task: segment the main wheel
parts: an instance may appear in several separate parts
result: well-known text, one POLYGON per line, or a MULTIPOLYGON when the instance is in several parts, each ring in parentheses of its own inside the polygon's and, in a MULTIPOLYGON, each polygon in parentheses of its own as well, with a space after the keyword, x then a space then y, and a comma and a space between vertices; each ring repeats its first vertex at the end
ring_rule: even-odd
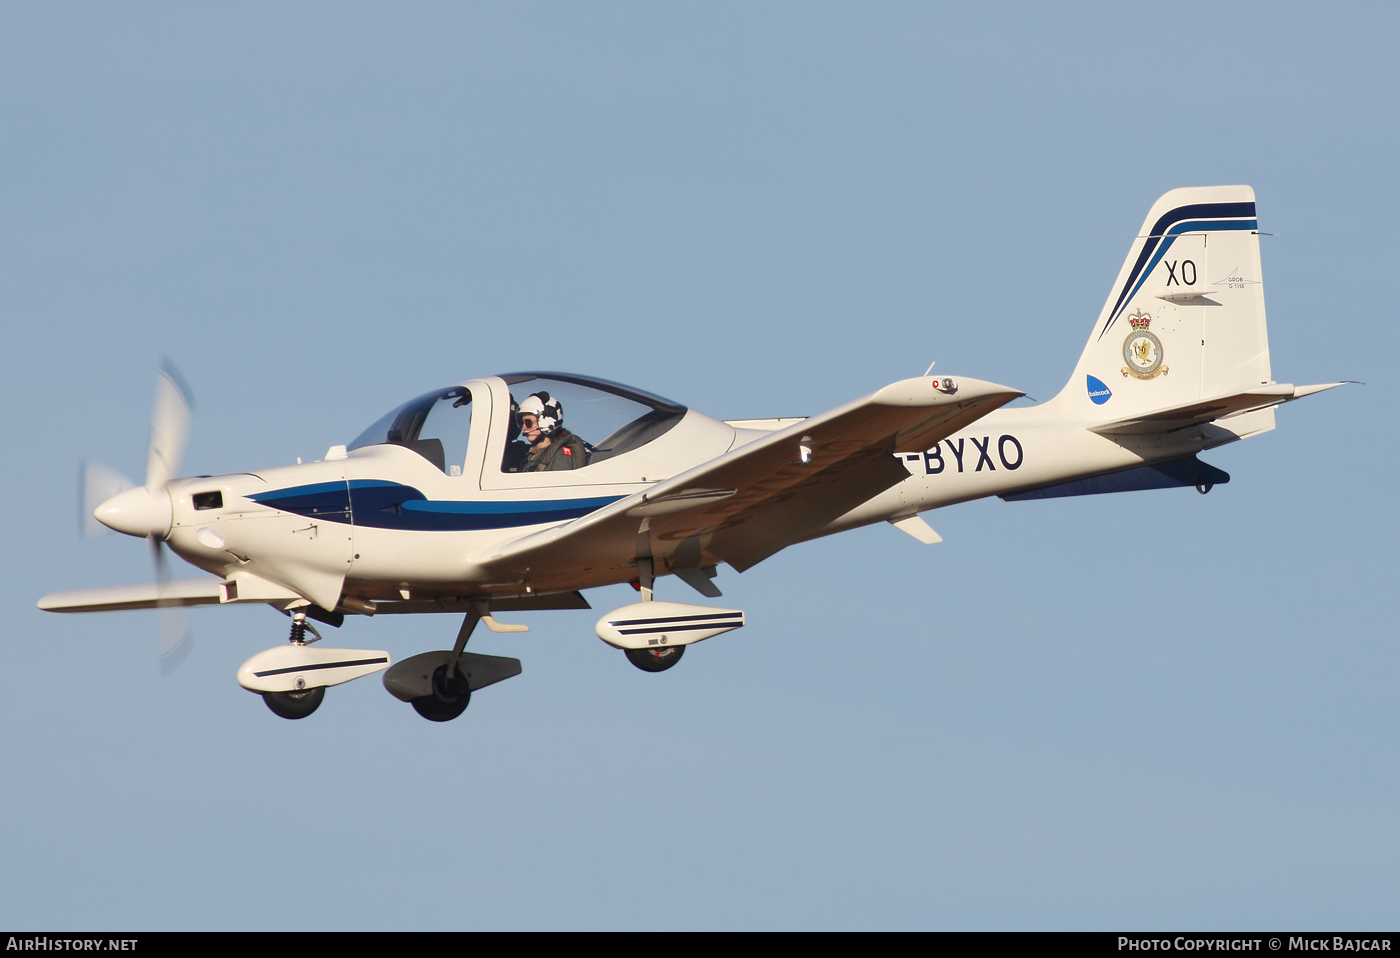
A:
POLYGON ((325 687, 314 688, 287 692, 268 692, 262 693, 265 703, 272 712, 282 718, 292 720, 304 718, 315 712, 324 699, 325 687))
POLYGON ((431 721, 442 722, 453 720, 462 714, 468 706, 471 692, 466 678, 459 669, 454 671, 453 679, 447 679, 446 664, 437 667, 432 676, 432 694, 411 699, 411 703, 418 714, 431 721))
POLYGON ((669 647, 624 650, 627 658, 635 667, 647 672, 659 672, 667 670, 679 662, 684 652, 685 646, 667 646, 669 647))

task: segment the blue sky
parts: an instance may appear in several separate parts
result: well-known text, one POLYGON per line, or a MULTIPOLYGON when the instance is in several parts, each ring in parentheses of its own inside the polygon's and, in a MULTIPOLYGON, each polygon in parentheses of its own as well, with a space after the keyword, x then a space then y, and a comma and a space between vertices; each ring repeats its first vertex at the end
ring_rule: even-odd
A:
MULTIPOLYGON (((454 4, 28 5, 0 4, 0 401, 8 444, 0 585, 0 923, 50 928, 1390 928, 1400 896, 1400 718, 1395 617, 1395 334, 1397 14, 1391 5, 454 4), (812 414, 926 368, 1002 382, 1045 400, 1065 381, 1147 207, 1170 187, 1249 182, 1258 193, 1275 379, 1368 381, 1282 409, 1277 432, 1204 456, 1234 478, 1205 498, 1187 490, 1023 503, 975 502, 926 515, 946 541, 929 548, 883 525, 808 544, 718 581, 750 627, 696 647, 677 670, 645 676, 591 635, 596 612, 536 613, 528 635, 480 635, 474 649, 522 658, 523 675, 479 694, 461 721, 432 726, 369 680, 335 689, 311 720, 284 723, 233 681, 244 658, 285 638, 286 619, 268 609, 195 610, 195 651, 174 677, 159 676, 152 615, 58 616, 33 606, 52 589, 143 580, 150 570, 142 542, 77 538, 73 478, 84 456, 141 475, 154 374, 162 352, 181 365, 199 403, 184 471, 213 474, 318 457, 406 398, 472 375, 524 368, 571 369, 635 384, 724 418, 812 414)), ((336 642, 408 655, 449 643, 457 621, 428 616, 348 623, 336 642)), ((632 600, 626 588, 591 593, 596 610, 632 600)), ((661 597, 687 600, 686 587, 663 579, 661 597)))

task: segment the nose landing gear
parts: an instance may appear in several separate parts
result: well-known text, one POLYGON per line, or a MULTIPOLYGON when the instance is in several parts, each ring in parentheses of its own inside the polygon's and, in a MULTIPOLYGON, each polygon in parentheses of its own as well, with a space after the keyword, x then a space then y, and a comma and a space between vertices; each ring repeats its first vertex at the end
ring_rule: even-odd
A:
MULTIPOLYGON (((324 699, 325 687, 306 688, 302 679, 297 689, 286 691, 270 691, 261 693, 265 703, 273 713, 285 719, 295 720, 307 717, 316 711, 324 699)), ((313 642, 321 639, 319 632, 308 622, 304 611, 293 612, 289 641, 295 646, 301 647, 307 644, 306 632, 310 632, 313 637, 308 641, 313 642)))
POLYGON ((306 613, 299 609, 293 612, 289 643, 257 654, 243 663, 237 674, 238 684, 262 697, 269 710, 281 718, 295 720, 304 718, 316 711, 324 700, 326 687, 343 683, 387 668, 390 664, 389 653, 382 651, 312 647, 322 636, 308 621, 306 613))

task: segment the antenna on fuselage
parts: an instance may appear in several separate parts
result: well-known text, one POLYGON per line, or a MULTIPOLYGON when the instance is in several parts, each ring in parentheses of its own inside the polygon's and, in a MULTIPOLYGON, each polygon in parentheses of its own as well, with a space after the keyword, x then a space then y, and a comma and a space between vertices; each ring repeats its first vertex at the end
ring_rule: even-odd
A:
POLYGON ((933 363, 932 361, 924 374, 924 377, 930 376, 929 375, 936 364, 936 359, 933 363))

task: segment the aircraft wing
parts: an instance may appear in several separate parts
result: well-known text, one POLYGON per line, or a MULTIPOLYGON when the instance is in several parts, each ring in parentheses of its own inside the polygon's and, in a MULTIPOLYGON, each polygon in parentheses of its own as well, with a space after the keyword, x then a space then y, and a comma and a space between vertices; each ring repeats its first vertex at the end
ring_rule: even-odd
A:
POLYGON ((154 582, 59 591, 44 596, 37 603, 39 608, 48 611, 76 613, 83 612, 152 609, 161 607, 209 605, 220 603, 220 579, 211 577, 170 581, 162 585, 154 582))
POLYGON ((741 572, 908 477, 906 467, 892 454, 924 450, 1020 395, 1019 390, 963 378, 951 394, 935 387, 943 380, 920 378, 898 382, 823 414, 805 419, 574 521, 508 543, 502 551, 480 563, 492 579, 549 581, 550 571, 602 562, 614 568, 648 556, 657 560, 657 571, 726 562, 741 572))

